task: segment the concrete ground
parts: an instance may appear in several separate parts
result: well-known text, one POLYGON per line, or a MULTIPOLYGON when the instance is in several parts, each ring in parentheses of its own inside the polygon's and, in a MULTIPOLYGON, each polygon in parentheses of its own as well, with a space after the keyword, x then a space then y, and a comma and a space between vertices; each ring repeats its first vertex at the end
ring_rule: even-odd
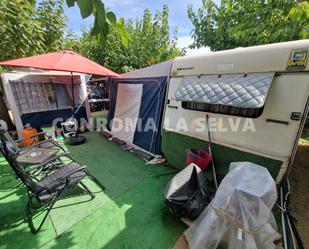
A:
POLYGON ((309 248, 309 223, 308 225, 309 217, 309 144, 304 144, 299 146, 295 160, 291 171, 290 180, 291 187, 290 204, 289 206, 291 214, 295 219, 295 224, 299 232, 305 248, 309 248))

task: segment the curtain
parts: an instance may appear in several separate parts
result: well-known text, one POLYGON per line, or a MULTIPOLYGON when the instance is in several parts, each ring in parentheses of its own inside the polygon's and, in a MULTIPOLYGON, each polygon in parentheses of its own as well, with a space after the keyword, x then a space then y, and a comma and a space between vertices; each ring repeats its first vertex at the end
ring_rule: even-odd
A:
POLYGON ((17 105, 20 114, 50 110, 57 109, 57 102, 56 98, 54 85, 51 83, 43 83, 45 84, 37 83, 24 83, 22 79, 18 81, 12 81, 11 83, 13 92, 17 105))
MULTIPOLYGON (((86 97, 87 96, 84 96, 81 86, 81 84, 73 84, 74 88, 74 101, 75 107, 76 107, 83 103, 83 102, 86 97)), ((71 106, 73 103, 73 95, 72 84, 66 84, 67 91, 69 96, 71 100, 71 106)))
MULTIPOLYGON (((20 114, 24 114, 31 113, 47 111, 63 109, 72 108, 72 89, 71 85, 66 84, 45 83, 29 82, 25 83, 22 79, 17 81, 11 81, 12 90, 15 97, 16 103, 20 114)), ((75 106, 79 105, 83 99, 81 92, 81 84, 74 84, 75 94, 75 106)))

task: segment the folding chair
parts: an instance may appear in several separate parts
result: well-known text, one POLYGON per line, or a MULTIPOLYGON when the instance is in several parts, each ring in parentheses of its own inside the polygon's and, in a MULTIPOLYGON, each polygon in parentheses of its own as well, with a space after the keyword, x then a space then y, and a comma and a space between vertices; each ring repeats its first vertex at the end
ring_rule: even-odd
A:
MULTIPOLYGON (((52 140, 45 140, 33 145, 29 147, 21 148, 20 148, 16 145, 24 140, 13 140, 10 134, 6 131, 2 129, 0 129, 0 136, 1 142, 5 145, 6 149, 4 151, 2 148, 2 152, 5 156, 5 153, 7 161, 10 155, 15 155, 16 159, 23 156, 24 155, 38 152, 42 149, 55 149, 59 151, 61 151, 66 154, 70 154, 56 142, 52 140)), ((36 167, 27 167, 30 165, 25 164, 23 165, 27 172, 32 174, 35 175, 39 174, 41 172, 40 168, 36 167)), ((55 161, 54 163, 49 166, 53 166, 52 170, 53 169, 57 166, 55 161)), ((48 169, 48 165, 44 165, 44 170, 48 169)), ((44 133, 40 133, 38 134, 42 134, 44 133)))
POLYGON ((6 142, 7 146, 12 153, 19 154, 23 154, 32 150, 34 150, 37 148, 47 148, 45 149, 53 148, 57 148, 62 151, 64 152, 66 151, 63 147, 53 140, 51 139, 47 139, 27 147, 19 147, 18 144, 22 144, 26 139, 30 139, 34 137, 43 135, 47 134, 45 132, 41 132, 31 136, 24 139, 14 140, 13 139, 9 133, 9 132, 0 128, 0 134, 2 138, 3 139, 1 140, 6 142))
POLYGON ((7 150, 11 149, 7 147, 8 143, 6 143, 1 138, 0 143, 0 150, 17 176, 27 188, 28 200, 26 211, 29 226, 32 233, 37 233, 41 228, 55 203, 62 197, 65 191, 79 184, 93 200, 95 196, 81 180, 87 176, 91 177, 104 191, 105 188, 94 176, 89 173, 86 166, 79 163, 72 158, 68 152, 56 155, 43 163, 42 164, 34 166, 42 169, 45 167, 50 167, 51 164, 57 163, 59 167, 47 171, 43 174, 41 174, 37 177, 32 175, 28 172, 16 161, 17 154, 11 153, 7 150), (43 207, 48 208, 38 228, 35 228, 33 221, 33 215, 31 210, 44 208, 43 207), (33 200, 37 200, 38 205, 34 204, 33 200), (67 162, 60 159, 64 157, 67 162), (59 166, 59 161, 63 164, 59 166))
MULTIPOLYGON (((79 184, 93 200, 95 196, 82 181, 86 176, 92 177, 96 182, 98 184, 97 180, 87 171, 87 167, 74 161, 62 167, 58 168, 49 174, 39 179, 32 177, 23 167, 18 164, 14 155, 9 155, 8 160, 11 167, 27 188, 28 200, 26 209, 28 222, 31 232, 35 234, 40 230, 55 203, 60 199, 67 190, 79 184), (42 208, 48 208, 42 220, 36 229, 33 221, 33 210, 42 208), (37 203, 33 203, 35 199, 37 203)), ((59 157, 64 155, 58 155, 44 164, 47 164, 59 157)), ((104 188, 100 183, 100 186, 104 188)))

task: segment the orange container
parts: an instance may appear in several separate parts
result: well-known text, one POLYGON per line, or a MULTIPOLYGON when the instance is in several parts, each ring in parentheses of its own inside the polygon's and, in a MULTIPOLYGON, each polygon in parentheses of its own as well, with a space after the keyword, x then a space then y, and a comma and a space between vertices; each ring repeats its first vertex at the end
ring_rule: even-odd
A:
POLYGON ((39 140, 37 136, 35 137, 34 137, 27 139, 29 137, 38 133, 36 129, 31 127, 25 127, 22 133, 23 134, 23 138, 25 139, 23 143, 23 145, 27 147, 28 146, 30 146, 38 142, 39 140))

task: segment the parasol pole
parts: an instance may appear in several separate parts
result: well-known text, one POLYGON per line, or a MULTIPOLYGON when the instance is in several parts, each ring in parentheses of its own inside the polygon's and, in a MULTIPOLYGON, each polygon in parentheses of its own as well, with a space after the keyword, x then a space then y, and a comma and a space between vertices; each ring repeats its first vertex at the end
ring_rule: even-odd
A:
POLYGON ((72 98, 73 108, 73 112, 74 114, 75 104, 75 98, 74 87, 74 83, 73 72, 71 72, 71 77, 72 91, 72 98))

